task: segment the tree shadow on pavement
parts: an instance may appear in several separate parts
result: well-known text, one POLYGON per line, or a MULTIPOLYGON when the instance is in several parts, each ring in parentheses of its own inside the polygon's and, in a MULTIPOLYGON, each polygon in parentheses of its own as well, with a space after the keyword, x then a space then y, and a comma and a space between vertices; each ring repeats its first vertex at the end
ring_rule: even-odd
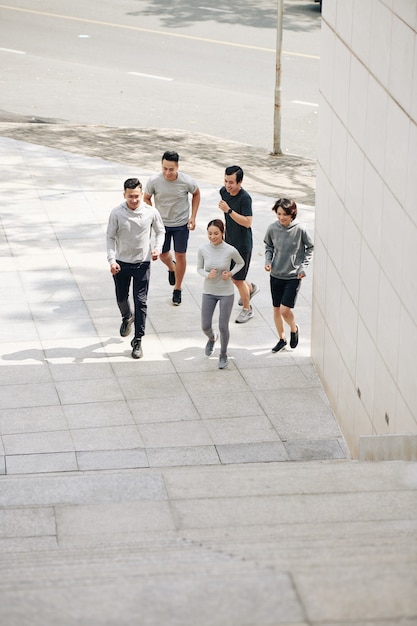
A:
MULTIPOLYGON (((220 24, 235 24, 255 28, 274 28, 277 20, 277 3, 273 0, 230 0, 227 5, 220 6, 216 3, 210 3, 210 0, 198 3, 193 0, 178 0, 174 2, 167 2, 167 0, 150 0, 142 10, 126 13, 133 17, 158 16, 162 25, 167 28, 185 28, 203 22, 214 21, 220 24)), ((315 5, 314 0, 292 0, 284 4, 284 28, 295 31, 310 30, 320 28, 318 5, 315 5)))
POLYGON ((272 196, 289 194, 300 202, 309 205, 315 205, 315 183, 316 165, 315 161, 292 155, 273 156, 267 150, 202 134, 169 129, 131 128, 116 128, 97 126, 85 126, 42 124, 7 124, 0 124, 0 135, 69 152, 133 165, 143 170, 159 171, 161 156, 165 150, 176 150, 180 155, 182 169, 200 181, 216 185, 221 183, 225 167, 235 163, 241 165, 245 172, 245 187, 249 192, 272 196))

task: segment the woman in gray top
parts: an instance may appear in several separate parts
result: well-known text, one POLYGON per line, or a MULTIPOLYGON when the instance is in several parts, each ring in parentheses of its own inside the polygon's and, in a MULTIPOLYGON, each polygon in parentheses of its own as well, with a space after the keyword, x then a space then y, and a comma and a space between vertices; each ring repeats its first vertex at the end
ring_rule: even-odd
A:
POLYGON ((311 261, 313 253, 313 241, 305 228, 296 220, 297 212, 296 203, 292 200, 281 198, 274 205, 272 209, 277 214, 277 221, 269 226, 264 239, 265 247, 265 270, 270 273, 270 284, 274 314, 274 321, 279 337, 278 343, 272 348, 272 352, 278 352, 284 349, 287 345, 284 326, 284 320, 290 327, 290 347, 294 348, 298 345, 299 333, 299 327, 295 322, 293 311, 302 279, 306 276, 305 269, 311 261))
POLYGON ((209 242, 199 248, 197 259, 197 272, 204 277, 201 318, 202 322, 202 329, 208 338, 205 350, 206 356, 211 356, 214 351, 214 346, 218 336, 213 332, 212 324, 213 316, 216 305, 219 301, 219 322, 220 344, 219 369, 225 369, 228 364, 227 349, 230 335, 229 328, 229 322, 234 300, 234 286, 231 278, 243 268, 244 262, 238 251, 232 246, 224 241, 224 222, 217 218, 208 223, 207 230, 209 242), (232 260, 234 264, 233 269, 230 270, 232 260))

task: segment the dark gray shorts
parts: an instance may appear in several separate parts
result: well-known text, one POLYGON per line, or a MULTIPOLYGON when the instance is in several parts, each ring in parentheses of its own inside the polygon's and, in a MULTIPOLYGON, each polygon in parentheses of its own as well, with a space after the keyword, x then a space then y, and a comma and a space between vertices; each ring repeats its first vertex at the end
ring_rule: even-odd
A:
MULTIPOLYGON (((241 256, 244 261, 244 265, 242 269, 232 277, 234 281, 235 280, 245 280, 248 273, 251 257, 252 252, 250 251, 248 252, 239 252, 241 256)), ((231 269, 234 267, 235 263, 232 261, 231 265, 231 269)))
POLYGON ((165 227, 166 232, 162 252, 163 253, 169 252, 171 245, 172 240, 174 244, 174 251, 180 253, 185 253, 187 250, 189 235, 188 223, 184 225, 177 227, 165 227))
POLYGON ((290 280, 280 279, 270 276, 270 284, 273 306, 276 307, 283 305, 289 308, 294 308, 299 290, 301 285, 301 279, 288 279, 290 280))

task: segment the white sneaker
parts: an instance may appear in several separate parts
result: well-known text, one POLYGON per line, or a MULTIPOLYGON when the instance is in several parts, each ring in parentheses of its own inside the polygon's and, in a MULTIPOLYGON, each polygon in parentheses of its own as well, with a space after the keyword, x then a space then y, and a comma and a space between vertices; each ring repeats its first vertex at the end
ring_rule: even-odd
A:
POLYGON ((237 323, 241 323, 239 324, 245 323, 251 319, 254 315, 252 307, 248 310, 247 310, 243 308, 242 309, 235 321, 237 323))

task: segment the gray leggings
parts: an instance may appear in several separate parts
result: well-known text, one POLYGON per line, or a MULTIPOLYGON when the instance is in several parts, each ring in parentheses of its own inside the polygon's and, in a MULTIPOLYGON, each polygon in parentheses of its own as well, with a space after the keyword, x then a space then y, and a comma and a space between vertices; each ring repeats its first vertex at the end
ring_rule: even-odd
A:
POLYGON ((227 349, 230 335, 229 328, 229 323, 234 301, 234 294, 227 296, 219 296, 203 293, 202 298, 201 318, 202 330, 209 339, 213 338, 214 334, 212 326, 213 314, 218 301, 219 303, 219 322, 220 344, 220 355, 227 355, 227 349))

